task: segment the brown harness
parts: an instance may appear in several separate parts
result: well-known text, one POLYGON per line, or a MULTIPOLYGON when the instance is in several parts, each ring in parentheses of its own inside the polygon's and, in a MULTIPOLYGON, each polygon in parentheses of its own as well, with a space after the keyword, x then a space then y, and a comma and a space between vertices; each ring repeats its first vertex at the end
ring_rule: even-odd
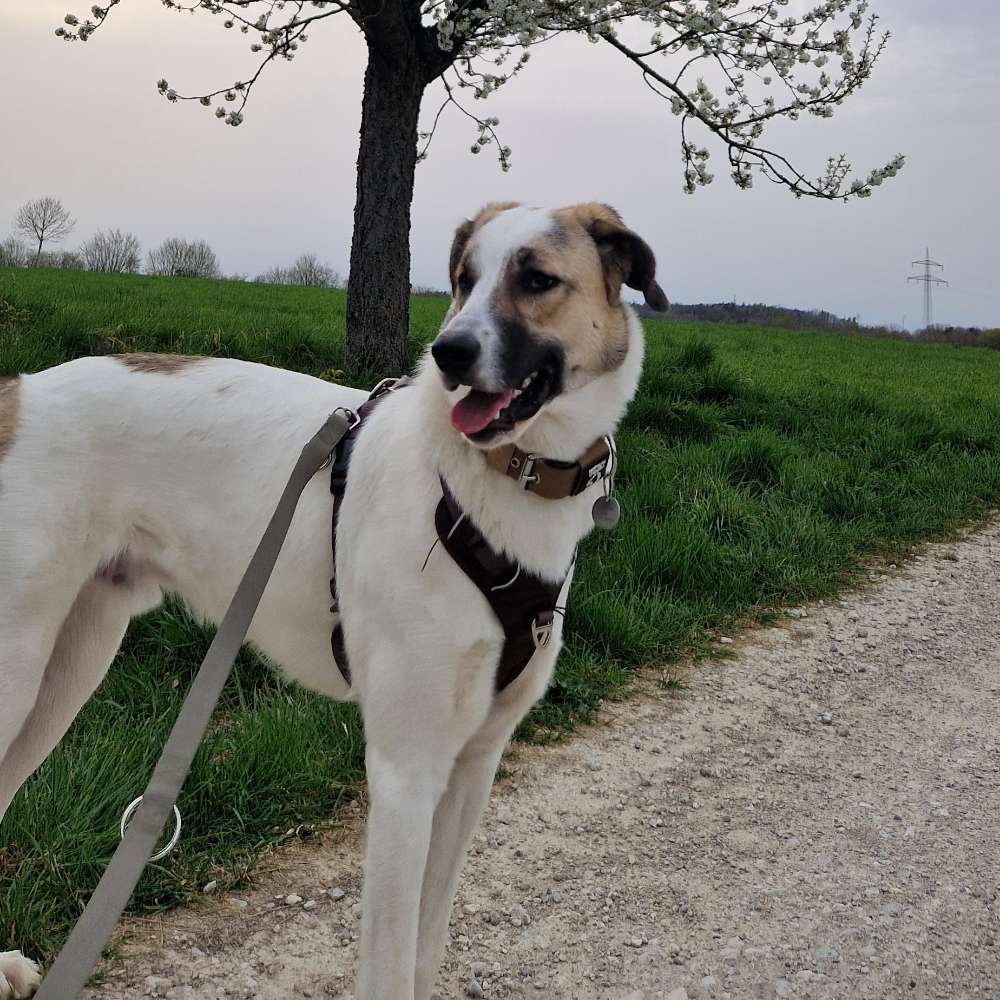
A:
MULTIPOLYGON (((495 551, 459 505, 442 477, 442 496, 434 515, 439 540, 455 562, 486 599, 504 630, 504 642, 494 688, 500 693, 522 673, 536 651, 550 644, 559 596, 567 575, 554 582, 530 572, 503 554, 495 551)), ((537 457, 511 445, 485 453, 487 462, 498 471, 518 481, 525 490, 551 500, 577 495, 607 476, 613 453, 606 438, 599 440, 577 462, 563 463, 537 457)), ((331 468, 331 492, 333 496, 332 534, 335 573, 338 514, 346 488, 351 454, 362 424, 386 394, 409 383, 407 379, 382 381, 357 411, 354 423, 334 452, 331 468)), ((348 684, 352 680, 340 621, 333 629, 332 646, 335 662, 348 684)), ((335 574, 330 582, 333 611, 339 610, 335 574)))

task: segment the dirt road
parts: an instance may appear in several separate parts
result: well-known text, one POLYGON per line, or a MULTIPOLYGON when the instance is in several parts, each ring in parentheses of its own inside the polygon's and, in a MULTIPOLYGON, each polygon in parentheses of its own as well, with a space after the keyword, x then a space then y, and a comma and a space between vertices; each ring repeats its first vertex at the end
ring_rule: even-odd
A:
MULTIPOLYGON (((1000 525, 955 544, 934 546, 903 568, 874 573, 870 588, 833 604, 794 612, 786 623, 719 646, 735 657, 700 665, 679 697, 650 691, 607 710, 601 722, 561 748, 516 748, 476 843, 459 892, 440 997, 650 1000, 785 998, 855 1000, 1000 998, 1000 525)), ((214 899, 205 911, 176 914, 144 928, 123 970, 93 998, 351 997, 357 938, 361 858, 354 832, 308 854, 249 896, 214 899)))

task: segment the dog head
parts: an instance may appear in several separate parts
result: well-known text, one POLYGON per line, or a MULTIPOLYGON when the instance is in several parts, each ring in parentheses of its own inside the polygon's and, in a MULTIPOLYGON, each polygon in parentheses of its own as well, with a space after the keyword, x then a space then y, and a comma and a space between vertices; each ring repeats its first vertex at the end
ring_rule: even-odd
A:
POLYGON ((529 428, 544 423, 546 415, 599 380, 611 378, 624 366, 633 344, 631 311, 621 300, 622 284, 641 291, 651 308, 666 310, 667 299, 655 279, 655 258, 649 246, 623 223, 618 213, 604 204, 589 203, 556 210, 530 208, 514 203, 493 203, 457 229, 450 255, 452 304, 431 352, 449 399, 452 425, 478 447, 489 448, 521 438, 529 428))

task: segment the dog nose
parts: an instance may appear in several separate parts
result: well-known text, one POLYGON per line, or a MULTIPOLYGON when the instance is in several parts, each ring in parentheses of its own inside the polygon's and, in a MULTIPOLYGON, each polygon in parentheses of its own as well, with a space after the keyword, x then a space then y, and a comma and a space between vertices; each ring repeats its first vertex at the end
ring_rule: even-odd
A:
POLYGON ((480 354, 480 345, 478 340, 473 334, 466 332, 457 332, 438 337, 432 346, 432 354, 440 370, 445 376, 460 381, 469 374, 480 354))

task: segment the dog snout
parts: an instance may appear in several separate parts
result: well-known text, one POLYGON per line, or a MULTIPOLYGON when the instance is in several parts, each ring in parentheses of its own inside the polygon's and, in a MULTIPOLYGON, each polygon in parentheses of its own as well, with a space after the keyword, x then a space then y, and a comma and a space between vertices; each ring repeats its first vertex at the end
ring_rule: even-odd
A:
POLYGON ((458 382, 467 381, 481 353, 481 348, 478 338, 472 333, 465 331, 457 331, 439 336, 431 347, 432 356, 445 378, 458 382))

